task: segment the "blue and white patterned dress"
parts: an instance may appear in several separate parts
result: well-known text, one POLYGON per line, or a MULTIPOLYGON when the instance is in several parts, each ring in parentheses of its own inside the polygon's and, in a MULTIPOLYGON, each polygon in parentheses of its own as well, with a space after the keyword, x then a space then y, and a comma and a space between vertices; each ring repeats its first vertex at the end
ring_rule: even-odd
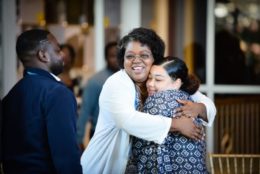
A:
MULTIPOLYGON (((175 133, 169 133, 165 140, 163 144, 159 145, 153 142, 147 141, 133 136, 132 143, 132 152, 130 160, 133 160, 137 168, 137 173, 157 173, 177 173, 184 174, 189 173, 196 174, 207 173, 206 162, 206 145, 205 141, 196 141, 188 138, 177 132, 175 133)), ((174 109, 181 106, 175 99, 191 100, 190 96, 186 92, 173 90, 169 90, 160 92, 148 97, 144 105, 143 113, 144 112, 154 115, 162 115, 168 117, 172 117, 174 109)), ((199 119, 195 119, 196 124, 201 124, 199 119)))

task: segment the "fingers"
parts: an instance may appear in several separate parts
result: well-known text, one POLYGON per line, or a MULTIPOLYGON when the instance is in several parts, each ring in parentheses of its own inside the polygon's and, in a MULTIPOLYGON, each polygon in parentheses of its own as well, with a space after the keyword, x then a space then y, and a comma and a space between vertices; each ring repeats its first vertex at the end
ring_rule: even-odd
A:
POLYGON ((193 136, 195 140, 201 140, 201 136, 202 138, 201 133, 201 132, 199 128, 197 128, 196 131, 193 132, 193 136))
POLYGON ((201 140, 205 140, 206 136, 206 133, 204 127, 202 126, 201 134, 202 136, 201 140))
POLYGON ((187 114, 184 113, 183 115, 188 118, 192 118, 194 121, 194 117, 193 119, 192 114, 186 113, 187 114))
POLYGON ((205 138, 204 128, 201 126, 196 126, 195 124, 195 126, 192 137, 193 139, 199 141, 200 140, 204 140, 205 138))
POLYGON ((174 109, 174 113, 177 113, 182 112, 182 107, 181 107, 174 109))
POLYGON ((184 105, 187 104, 188 100, 183 100, 177 99, 177 100, 179 103, 184 105))
POLYGON ((176 113, 175 111, 174 117, 176 117, 177 118, 182 116, 183 115, 182 112, 178 112, 176 113))
POLYGON ((186 111, 184 107, 183 106, 178 108, 177 107, 174 111, 174 114, 177 116, 184 116, 188 114, 184 112, 186 112, 186 111))
POLYGON ((183 100, 177 99, 178 102, 182 104, 183 102, 183 100))
POLYGON ((177 99, 177 100, 180 104, 184 105, 184 106, 194 102, 190 101, 191 100, 183 100, 177 99))
POLYGON ((182 135, 187 136, 187 137, 197 141, 202 140, 203 136, 203 130, 202 126, 195 125, 194 118, 181 117, 180 118, 175 120, 175 125, 180 125, 174 130, 177 131, 181 132, 182 135))
POLYGON ((179 117, 184 116, 189 118, 194 117, 192 113, 189 112, 181 109, 183 108, 181 107, 174 110, 174 115, 175 117, 179 117))
POLYGON ((190 117, 194 116, 192 114, 192 108, 190 108, 190 103, 192 103, 191 101, 187 100, 177 100, 179 103, 183 105, 183 106, 180 107, 175 109, 174 111, 175 115, 179 117, 182 116, 190 117))

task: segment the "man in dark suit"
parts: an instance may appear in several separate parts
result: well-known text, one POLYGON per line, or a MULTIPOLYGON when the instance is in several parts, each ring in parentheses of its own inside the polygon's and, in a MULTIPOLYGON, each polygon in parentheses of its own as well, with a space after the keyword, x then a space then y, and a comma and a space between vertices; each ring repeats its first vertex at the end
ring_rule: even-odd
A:
POLYGON ((0 174, 1 174, 2 170, 2 100, 0 97, 0 174))
POLYGON ((82 169, 80 163, 80 151, 76 139, 76 123, 77 109, 75 97, 71 91, 63 84, 58 80, 57 75, 62 72, 63 66, 63 54, 59 47, 57 40, 51 33, 45 30, 33 29, 22 33, 17 39, 16 50, 18 57, 24 65, 24 76, 11 90, 3 99, 3 167, 4 173, 18 174, 53 174, 57 173, 62 174, 75 174, 82 173, 82 169))

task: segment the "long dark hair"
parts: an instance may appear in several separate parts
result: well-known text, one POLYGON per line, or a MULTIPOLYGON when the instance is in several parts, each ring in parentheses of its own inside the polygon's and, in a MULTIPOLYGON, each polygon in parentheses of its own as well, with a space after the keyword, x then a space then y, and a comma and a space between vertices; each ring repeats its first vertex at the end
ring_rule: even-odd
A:
POLYGON ((180 78, 183 83, 180 89, 190 94, 191 95, 195 93, 198 89, 200 85, 200 81, 195 75, 189 74, 188 73, 188 69, 184 61, 177 57, 168 56, 163 59, 159 59, 154 62, 154 65, 158 65, 162 66, 173 80, 180 78))

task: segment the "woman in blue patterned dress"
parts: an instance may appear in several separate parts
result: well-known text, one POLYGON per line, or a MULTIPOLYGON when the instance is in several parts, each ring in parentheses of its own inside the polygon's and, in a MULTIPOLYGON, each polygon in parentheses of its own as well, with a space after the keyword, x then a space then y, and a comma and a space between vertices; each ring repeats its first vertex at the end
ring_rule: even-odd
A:
MULTIPOLYGON (((206 162, 206 145, 205 140, 201 140, 197 141, 184 136, 178 132, 169 133, 165 140, 161 145, 135 137, 132 140, 132 155, 130 158, 134 163, 137 168, 137 173, 193 173, 191 174, 200 173, 207 173, 206 162)), ((167 57, 154 63, 152 67, 146 84, 149 95, 143 107, 143 111, 150 114, 155 115, 159 114, 168 117, 172 117, 174 114, 174 109, 180 107, 180 103, 176 100, 191 100, 190 96, 198 90, 200 83, 196 77, 188 74, 188 70, 186 64, 181 59, 174 57, 167 57)), ((198 116, 194 118, 194 122, 201 125, 204 121, 198 116)))

